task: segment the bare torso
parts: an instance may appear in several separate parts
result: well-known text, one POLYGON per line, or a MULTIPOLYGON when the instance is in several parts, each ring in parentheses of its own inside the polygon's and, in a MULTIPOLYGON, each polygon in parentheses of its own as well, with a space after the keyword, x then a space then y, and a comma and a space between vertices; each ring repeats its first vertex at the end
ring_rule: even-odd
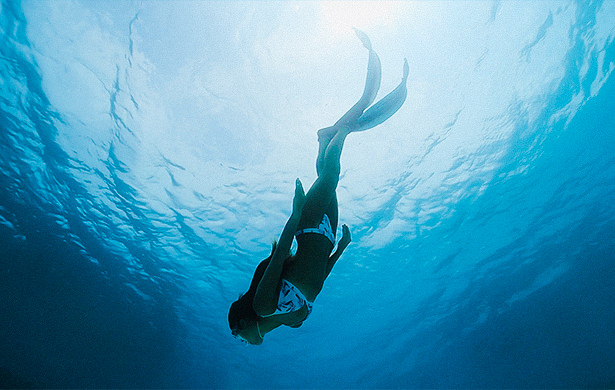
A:
POLYGON ((295 285, 305 296, 309 301, 313 302, 322 289, 325 280, 327 275, 327 265, 333 246, 329 240, 324 236, 319 234, 304 234, 297 237, 298 246, 296 254, 288 259, 285 264, 282 277, 295 285))

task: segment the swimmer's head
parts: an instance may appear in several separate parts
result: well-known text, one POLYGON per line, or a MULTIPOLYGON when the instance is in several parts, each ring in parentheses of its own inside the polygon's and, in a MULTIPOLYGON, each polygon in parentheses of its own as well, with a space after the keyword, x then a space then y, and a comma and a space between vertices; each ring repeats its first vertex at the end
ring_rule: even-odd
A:
POLYGON ((240 298, 231 305, 228 316, 229 327, 233 336, 238 339, 246 343, 253 344, 258 344, 262 343, 262 340, 258 343, 253 333, 257 319, 258 319, 257 315, 252 306, 253 296, 249 297, 250 290, 247 293, 240 296, 240 298))
POLYGON ((258 328, 258 320, 241 319, 235 323, 231 330, 232 335, 237 339, 247 344, 258 345, 263 344, 263 339, 258 328))
POLYGON ((253 276, 249 290, 244 294, 240 295, 239 299, 230 306, 228 317, 229 327, 234 337, 241 338, 251 344, 261 344, 263 339, 253 335, 257 330, 256 325, 258 320, 258 316, 253 308, 253 302, 256 290, 273 255, 277 244, 274 242, 270 256, 258 265, 253 276))

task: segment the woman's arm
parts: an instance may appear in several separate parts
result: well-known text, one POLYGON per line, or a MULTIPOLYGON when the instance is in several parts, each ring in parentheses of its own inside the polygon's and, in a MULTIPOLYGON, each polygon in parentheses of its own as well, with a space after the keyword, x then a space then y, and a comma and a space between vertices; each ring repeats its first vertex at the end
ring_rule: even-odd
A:
POLYGON ((257 288, 253 303, 253 307, 256 313, 260 316, 264 316, 272 314, 276 310, 278 301, 277 288, 280 281, 284 263, 290 252, 290 250, 301 215, 302 208, 305 203, 305 194, 301 183, 298 178, 296 182, 295 196, 293 202, 293 211, 283 230, 274 253, 257 288))
POLYGON ((326 272, 326 276, 327 278, 332 269, 335 264, 351 241, 351 235, 348 226, 344 224, 342 227, 342 237, 338 243, 338 246, 335 252, 330 257, 328 261, 326 272))

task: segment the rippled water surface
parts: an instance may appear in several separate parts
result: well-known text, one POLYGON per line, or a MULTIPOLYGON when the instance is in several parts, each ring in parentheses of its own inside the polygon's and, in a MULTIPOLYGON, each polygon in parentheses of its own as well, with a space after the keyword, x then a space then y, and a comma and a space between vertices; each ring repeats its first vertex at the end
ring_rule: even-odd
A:
POLYGON ((615 299, 615 80, 615 1, 316 2, 80 1, 3 1, 0 14, 0 387, 344 388, 615 387, 615 299), (354 240, 327 281, 310 317, 300 329, 281 328, 267 335, 263 346, 247 347, 231 337, 227 322, 228 305, 247 288, 254 269, 280 233, 291 209, 295 177, 309 185, 315 179, 316 131, 335 122, 361 95, 368 55, 350 27, 364 29, 382 60, 382 96, 400 81, 404 56, 410 64, 407 102, 393 118, 371 131, 350 135, 345 147, 339 188, 340 222, 350 225, 354 240))

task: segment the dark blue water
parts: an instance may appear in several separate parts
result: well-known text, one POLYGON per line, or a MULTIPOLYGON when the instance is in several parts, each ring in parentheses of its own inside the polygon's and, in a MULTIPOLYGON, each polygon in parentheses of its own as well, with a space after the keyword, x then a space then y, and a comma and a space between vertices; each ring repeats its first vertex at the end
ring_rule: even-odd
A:
POLYGON ((371 4, 240 2, 58 2, 6 0, 0 7, 0 387, 198 388, 615 388, 615 78, 615 2, 400 2, 371 4), (341 223, 349 223, 354 240, 332 273, 307 322, 299 329, 280 329, 267 335, 263 346, 248 348, 231 337, 226 318, 229 304, 247 288, 254 269, 280 231, 290 210, 295 177, 308 185, 315 177, 316 129, 329 125, 360 95, 367 57, 346 23, 365 29, 382 58, 384 92, 400 81, 402 59, 407 56, 411 69, 406 106, 385 125, 350 137, 345 148, 339 194, 341 223))

